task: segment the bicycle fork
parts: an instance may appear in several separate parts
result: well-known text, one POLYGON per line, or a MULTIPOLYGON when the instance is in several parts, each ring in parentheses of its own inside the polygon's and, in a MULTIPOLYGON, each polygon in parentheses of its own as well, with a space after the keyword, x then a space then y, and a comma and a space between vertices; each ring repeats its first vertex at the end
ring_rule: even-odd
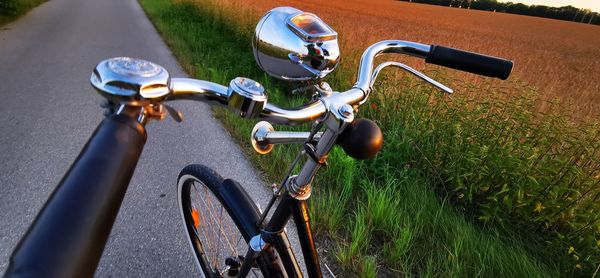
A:
POLYGON ((302 272, 296 260, 295 255, 285 233, 283 232, 283 228, 288 222, 290 217, 294 218, 297 228, 298 235, 305 262, 306 267, 309 277, 322 277, 321 273, 318 255, 314 242, 310 226, 310 221, 307 203, 305 200, 297 200, 286 194, 278 206, 270 221, 264 228, 259 235, 254 236, 250 241, 248 250, 239 271, 239 277, 244 277, 250 270, 255 261, 262 252, 269 252, 268 248, 276 248, 286 273, 290 277, 302 277, 302 272))

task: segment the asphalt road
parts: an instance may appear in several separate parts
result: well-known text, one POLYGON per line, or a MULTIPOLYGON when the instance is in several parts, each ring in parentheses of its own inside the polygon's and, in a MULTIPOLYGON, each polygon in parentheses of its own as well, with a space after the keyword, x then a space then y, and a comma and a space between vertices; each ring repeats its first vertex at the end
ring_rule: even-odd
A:
MULTIPOLYGON (((99 106, 102 99, 89 85, 89 78, 93 68, 99 61, 109 57, 122 56, 138 57, 161 64, 174 76, 184 76, 183 72, 135 0, 50 0, 13 23, 0 28, 0 250, 0 274, 6 270, 11 252, 51 192, 103 117, 103 111, 99 106)), ((182 229, 176 196, 176 178, 181 168, 190 163, 202 163, 215 169, 225 177, 231 177, 243 182, 255 200, 266 203, 269 195, 264 182, 248 162, 226 132, 212 116, 206 104, 178 102, 173 105, 185 114, 186 122, 179 124, 170 119, 150 123, 147 128, 149 137, 105 250, 96 275, 122 277, 188 277, 198 273, 182 229)))

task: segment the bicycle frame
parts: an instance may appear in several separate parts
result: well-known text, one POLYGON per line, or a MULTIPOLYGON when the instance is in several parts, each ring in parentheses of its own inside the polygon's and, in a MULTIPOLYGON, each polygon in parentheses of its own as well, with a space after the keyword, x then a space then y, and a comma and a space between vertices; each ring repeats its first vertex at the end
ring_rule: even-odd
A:
POLYGON ((288 194, 285 194, 282 199, 269 222, 259 236, 264 237, 265 242, 270 242, 275 245, 286 272, 291 277, 303 277, 301 270, 293 252, 287 241, 287 237, 283 233, 283 228, 292 216, 296 224, 297 232, 307 271, 309 277, 322 277, 322 273, 320 267, 320 262, 312 234, 307 201, 305 200, 298 200, 292 197, 288 194))
POLYGON ((304 144, 305 148, 301 153, 309 156, 298 175, 293 176, 289 175, 285 178, 279 193, 284 194, 275 194, 269 203, 261 219, 257 224, 261 229, 261 233, 253 237, 249 244, 248 252, 240 268, 239 276, 244 277, 260 253, 268 249, 270 245, 274 245, 279 254, 286 272, 292 277, 302 277, 302 273, 284 232, 284 228, 292 216, 294 219, 307 271, 309 277, 322 277, 319 258, 317 253, 310 226, 310 219, 307 201, 311 195, 311 184, 317 172, 325 163, 328 155, 335 143, 338 136, 343 130, 354 118, 354 109, 344 102, 333 101, 327 104, 328 113, 322 121, 318 121, 304 144), (269 221, 263 226, 261 226, 275 201, 281 199, 269 221), (315 134, 325 125, 325 130, 321 135, 315 147, 311 142, 315 134))

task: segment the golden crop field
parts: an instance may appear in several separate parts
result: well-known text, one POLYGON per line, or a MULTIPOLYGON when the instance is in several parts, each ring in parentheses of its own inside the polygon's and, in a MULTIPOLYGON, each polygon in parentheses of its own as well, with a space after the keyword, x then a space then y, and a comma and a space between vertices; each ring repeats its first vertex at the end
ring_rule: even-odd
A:
MULTIPOLYGON (((551 100, 557 97, 571 101, 576 105, 577 117, 597 117, 600 110, 600 26, 582 24, 549 19, 420 4, 397 1, 371 0, 367 1, 349 0, 316 1, 284 0, 231 0, 220 3, 236 9, 244 6, 252 10, 257 19, 268 10, 277 6, 292 6, 318 15, 338 32, 342 47, 343 63, 354 64, 358 61, 349 61, 347 53, 361 51, 370 44, 385 39, 399 39, 453 47, 511 59, 515 61, 515 69, 511 79, 524 81, 528 84, 537 88, 544 99, 551 100)), ((461 73, 458 77, 477 82, 477 77, 461 73)), ((409 60, 407 64, 422 68, 421 63, 409 60)))

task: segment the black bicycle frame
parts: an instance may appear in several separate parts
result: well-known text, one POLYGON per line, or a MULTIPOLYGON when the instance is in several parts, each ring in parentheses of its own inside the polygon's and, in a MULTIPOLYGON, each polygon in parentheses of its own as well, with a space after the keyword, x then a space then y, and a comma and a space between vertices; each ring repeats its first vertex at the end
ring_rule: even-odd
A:
MULTIPOLYGON (((346 125, 342 119, 332 113, 324 121, 326 128, 316 146, 305 146, 304 152, 309 153, 309 158, 304 165, 298 176, 292 179, 286 178, 286 183, 295 184, 289 188, 302 194, 292 194, 287 189, 282 197, 274 196, 268 206, 263 219, 268 213, 276 197, 281 199, 266 225, 262 226, 262 223, 257 223, 261 231, 253 244, 251 239, 248 253, 238 273, 242 276, 246 274, 253 262, 260 252, 268 251, 263 244, 273 245, 278 252, 287 274, 291 277, 302 277, 302 273, 287 239, 284 229, 290 218, 294 218, 305 263, 309 277, 322 277, 320 265, 310 226, 310 219, 307 200, 310 195, 310 183, 320 167, 325 163, 328 154, 334 145, 339 134, 346 125), (302 185, 297 186, 296 181, 302 185)), ((312 134, 320 129, 323 125, 315 125, 312 134)))
POLYGON ((316 250, 310 226, 310 220, 308 208, 306 200, 298 200, 286 193, 281 200, 268 223, 264 226, 260 227, 260 233, 250 240, 252 242, 256 237, 260 237, 262 250, 255 250, 251 242, 248 251, 239 270, 238 277, 245 277, 257 258, 266 253, 273 252, 274 247, 279 256, 267 256, 268 264, 268 269, 280 271, 271 271, 262 274, 271 274, 264 277, 269 277, 274 273, 279 273, 284 270, 288 277, 304 277, 299 266, 284 228, 291 217, 295 220, 299 239, 309 277, 322 277, 319 261, 318 254, 316 250))
POLYGON ((267 224, 263 229, 261 235, 266 242, 274 245, 279 254, 289 276, 292 277, 302 277, 302 274, 289 243, 285 243, 287 237, 283 231, 285 226, 292 216, 296 224, 299 240, 304 258, 305 263, 309 277, 322 277, 319 261, 310 226, 310 219, 307 200, 297 200, 286 193, 275 210, 271 218, 267 224))

